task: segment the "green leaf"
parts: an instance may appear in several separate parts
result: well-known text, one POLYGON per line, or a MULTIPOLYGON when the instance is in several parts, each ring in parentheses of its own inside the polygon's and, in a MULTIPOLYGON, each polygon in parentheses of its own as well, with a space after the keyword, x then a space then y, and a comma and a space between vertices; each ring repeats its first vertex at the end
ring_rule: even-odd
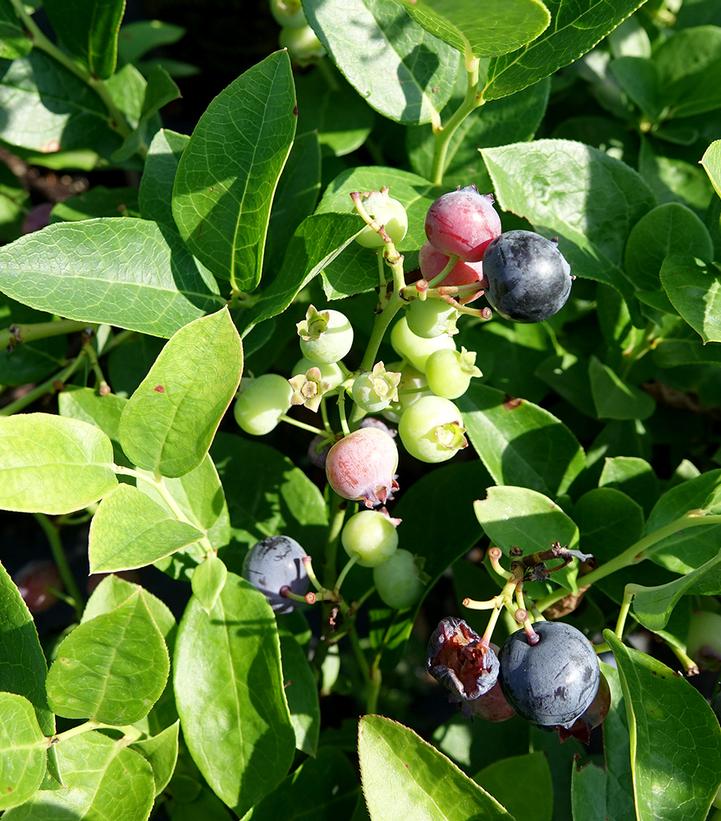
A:
POLYGON ((487 77, 484 92, 486 100, 496 99, 516 92, 552 74, 558 69, 570 64, 589 51, 642 4, 644 0, 619 0, 600 6, 593 0, 581 0, 571 3, 566 0, 546 0, 545 4, 550 12, 553 24, 536 40, 511 53, 491 60, 487 70, 487 77))
POLYGON ((540 233, 559 237, 559 247, 569 263, 574 274, 611 285, 623 294, 631 290, 620 268, 627 237, 632 227, 655 204, 652 193, 637 173, 622 162, 595 148, 566 140, 538 140, 503 147, 482 149, 481 153, 488 169, 501 207, 529 220, 540 233))
POLYGON ((203 537, 203 533, 189 524, 180 521, 137 489, 127 484, 121 484, 101 501, 90 528, 88 553, 91 573, 119 571, 143 567, 197 542, 203 537))
POLYGON ((48 705, 45 689, 47 666, 33 619, 15 584, 0 562, 0 623, 4 626, 0 634, 0 691, 14 693, 27 699, 34 707, 38 723, 44 734, 51 735, 55 732, 54 716, 48 705))
MULTIPOLYGON (((21 185, 17 176, 11 172, 4 164, 0 169, 0 239, 4 242, 10 242, 20 234, 23 221, 29 206, 29 194, 21 185)), ((0 35, 0 50, 2 47, 2 40, 0 35)), ((0 31, 3 23, 0 19, 0 31)))
POLYGON ((634 811, 633 787, 631 773, 630 742, 625 701, 617 668, 601 661, 601 671, 609 686, 611 701, 608 714, 602 726, 604 754, 607 776, 605 794, 605 804, 608 817, 615 819, 633 818, 634 811))
POLYGON ((506 54, 531 42, 548 27, 551 18, 548 10, 540 0, 448 0, 402 0, 402 4, 410 16, 432 34, 448 43, 463 54, 471 54, 477 57, 491 57, 506 54))
POLYGON ((137 190, 131 187, 113 188, 108 188, 98 185, 84 193, 56 204, 53 208, 50 215, 50 223, 87 220, 98 217, 120 217, 129 216, 138 217, 137 190))
POLYGON ((646 419, 654 413, 656 405, 652 397, 640 389, 624 382, 606 365, 593 356, 589 359, 589 374, 592 394, 598 417, 602 419, 646 419))
POLYGON ((293 636, 281 636, 280 643, 285 691, 295 736, 295 744, 297 749, 311 756, 315 756, 317 752, 321 716, 316 682, 304 650, 293 636))
POLYGON ((660 203, 678 201, 695 211, 699 216, 703 217, 713 197, 713 189, 704 170, 697 164, 681 158, 662 154, 659 147, 646 138, 642 138, 641 147, 638 160, 638 170, 660 203))
POLYGON ((577 762, 572 772, 572 804, 574 821, 604 821, 611 816, 607 815, 606 800, 607 773, 603 768, 591 763, 580 766, 577 762))
POLYGON ((172 776, 176 766, 178 756, 179 734, 180 725, 178 720, 158 734, 149 738, 134 743, 130 748, 144 757, 151 766, 154 780, 156 798, 164 791, 172 776))
POLYGON ((663 89, 664 119, 686 117, 714 110, 721 106, 721 28, 714 26, 700 26, 695 28, 678 31, 660 43, 654 52, 653 60, 658 72, 660 88, 663 89), (693 60, 688 59, 689 54, 695 55, 693 60))
POLYGON ((661 283, 669 299, 680 315, 701 337, 704 343, 721 341, 721 275, 716 267, 708 264, 695 257, 673 255, 665 259, 660 272, 661 283))
POLYGON ((678 366, 693 365, 721 365, 721 346, 716 343, 704 344, 699 340, 664 339, 660 338, 653 351, 653 360, 660 368, 674 368, 678 366))
MULTIPOLYGON (((518 93, 497 101, 490 101, 467 116, 453 133, 449 142, 444 169, 444 185, 449 187, 454 184, 463 185, 483 172, 483 165, 477 149, 530 140, 542 121, 547 106, 551 81, 542 81, 518 93)), ((410 161, 414 172, 431 180, 435 147, 435 135, 426 127, 408 128, 407 145, 410 161)), ((454 97, 441 115, 444 119, 452 114, 452 105, 458 106, 463 98, 454 97)))
POLYGON ((285 456, 268 445, 221 432, 214 441, 212 451, 223 485, 226 489, 234 542, 251 546, 266 536, 283 533, 299 541, 310 554, 314 548, 321 549, 325 542, 327 521, 327 507, 317 486, 285 456))
POLYGON ((263 251, 275 189, 291 148, 296 126, 295 97, 289 57, 284 50, 271 55, 244 73, 215 98, 201 117, 179 162, 173 192, 172 206, 174 219, 190 251, 217 276, 231 281, 237 289, 252 290, 260 280, 263 264, 263 251))
POLYGON ((45 154, 91 148, 99 154, 107 156, 120 145, 120 137, 110 129, 107 111, 103 103, 90 87, 52 58, 35 48, 24 58, 0 62, 0 106, 5 114, 0 122, 0 138, 8 143, 45 154))
POLYGON ((148 818, 154 799, 154 785, 152 767, 139 753, 98 732, 87 732, 66 740, 56 746, 58 761, 64 785, 55 789, 38 791, 30 801, 6 813, 2 821, 69 821, 73 819, 107 818, 108 808, 112 807, 112 821, 140 821, 148 818))
POLYGON ((321 156, 317 133, 308 132, 296 137, 287 162, 279 181, 270 217, 266 247, 265 270, 273 272, 280 266, 289 241, 305 216, 313 211, 321 188, 321 156))
POLYGON ((69 513, 92 504, 115 487, 117 482, 113 469, 112 443, 100 430, 84 422, 43 413, 33 413, 0 418, 0 507, 9 510, 55 514, 69 513))
POLYGON ((549 765, 543 752, 534 752, 526 754, 498 760, 487 766, 474 776, 474 780, 504 805, 517 821, 553 821, 553 787, 549 765), (517 777, 518 773, 523 773, 523 780, 528 789, 518 790, 517 777))
POLYGON ((120 25, 125 9, 125 0, 44 0, 43 7, 63 47, 71 56, 85 65, 92 76, 104 79, 110 77, 115 69, 117 58, 118 36, 120 25))
MULTIPOLYGON (((541 362, 534 371, 535 376, 547 384, 560 396, 587 416, 596 417, 596 411, 591 392, 590 380, 586 361, 572 354, 566 353, 551 356, 541 362)), ((501 360, 500 367, 502 374, 503 370, 503 360, 501 360)))
POLYGON ((242 370, 242 345, 228 310, 224 309, 214 314, 195 320, 177 331, 166 345, 148 374, 129 400, 123 411, 120 424, 120 440, 126 455, 137 466, 168 477, 179 477, 198 466, 206 455, 219 424, 237 390, 242 370))
MULTIPOLYGON (((93 388, 83 388, 70 386, 65 388, 58 396, 58 409, 61 416, 74 418, 95 426, 101 430, 114 444, 119 442, 119 425, 122 412, 127 400, 115 394, 99 395, 93 388)), ((123 454, 116 452, 116 457, 123 454)))
POLYGON ((176 701, 184 738, 193 759, 213 791, 240 816, 277 786, 285 775, 293 759, 294 736, 283 687, 279 642, 274 615, 264 596, 239 577, 229 573, 227 582, 216 605, 208 616, 196 599, 191 598, 179 627, 174 664, 176 701))
POLYGON ((654 64, 650 59, 637 56, 623 56, 611 61, 608 67, 611 76, 618 84, 632 102, 639 107, 650 123, 656 122, 662 107, 658 73, 654 64))
POLYGON ((677 602, 683 595, 718 595, 721 591, 721 551, 716 556, 685 575, 663 585, 652 587, 633 584, 627 586, 627 590, 633 593, 633 610, 638 621, 650 630, 660 630, 665 627, 677 602))
POLYGON ((638 290, 658 291, 660 286, 659 272, 666 257, 673 254, 688 255, 697 255, 705 259, 713 259, 713 245, 708 230, 696 214, 681 203, 664 203, 651 210, 637 222, 629 235, 625 251, 624 265, 626 273, 638 290))
POLYGON ((700 161, 706 172, 718 196, 721 197, 721 140, 716 140, 709 145, 700 161))
POLYGON ((150 51, 164 45, 172 45, 183 37, 186 30, 179 26, 158 20, 139 20, 125 25, 120 29, 118 41, 118 55, 120 63, 133 63, 137 61, 150 51))
POLYGON ((176 229, 172 213, 172 192, 177 168, 181 155, 189 143, 190 137, 167 129, 160 129, 153 138, 146 158, 138 194, 139 208, 144 219, 152 220, 175 233, 176 229))
POLYGON ((10 0, 0 0, 0 59, 7 59, 12 60, 26 56, 32 50, 32 41, 20 24, 10 0))
POLYGON ((356 774, 345 755, 339 750, 329 746, 320 749, 316 758, 309 758, 276 789, 257 804, 243 817, 242 821, 276 821, 281 817, 286 821, 302 821, 311 811, 314 821, 337 821, 352 817, 358 794, 358 782, 356 774))
POLYGON ((620 490, 610 487, 593 488, 579 498, 573 510, 573 517, 579 528, 582 550, 593 554, 598 564, 602 564, 613 558, 625 548, 639 539, 643 533, 644 520, 643 511, 639 504, 620 490))
POLYGON ((211 553, 199 564, 192 577, 192 592, 208 615, 212 611, 226 583, 228 572, 224 562, 215 554, 211 553))
POLYGON ((167 338, 181 327, 208 312, 222 307, 223 301, 218 295, 215 284, 199 271, 195 262, 171 235, 164 237, 156 223, 130 218, 123 219, 102 218, 76 223, 58 223, 22 238, 0 250, 0 290, 19 302, 73 319, 95 323, 104 323, 167 338))
POLYGON ((46 760, 47 740, 40 729, 32 704, 20 695, 0 691, 0 811, 26 802, 37 791, 41 784, 46 772, 46 760))
POLYGON ((342 3, 328 3, 323 0, 304 0, 303 7, 307 20, 343 75, 369 105, 384 116, 401 123, 414 124, 428 123, 436 118, 450 96, 459 63, 459 55, 454 49, 430 34, 410 18, 399 5, 381 0, 348 0, 342 3))
POLYGON ((408 728, 387 718, 371 715, 360 718, 358 734, 358 745, 363 791, 370 816, 388 821, 411 818, 432 818, 441 821, 466 821, 472 818, 487 819, 512 818, 496 800, 471 780, 448 759, 408 728))
POLYGON ((648 655, 624 646, 611 631, 606 630, 603 635, 611 648, 617 663, 626 706, 631 746, 631 759, 636 813, 639 821, 672 817, 683 807, 684 818, 704 820, 721 781, 721 736, 717 719, 703 696, 684 679, 679 677, 670 669, 648 655))
POLYGON ((137 591, 127 601, 109 613, 99 615, 75 628, 58 646, 47 680, 48 699, 54 711, 63 717, 90 719, 104 723, 121 725, 135 722, 146 716, 163 691, 168 676, 169 666, 168 652, 163 638, 143 596, 137 591))
POLYGON ((496 483, 514 485, 531 488, 552 498, 566 492, 574 480, 585 467, 584 453, 573 435, 554 415, 536 405, 521 399, 509 399, 501 392, 476 383, 457 403, 463 413, 464 422, 470 441, 496 483))
POLYGON ((660 489, 659 481, 651 465, 645 460, 638 457, 632 457, 619 456, 605 458, 599 482, 599 487, 606 486, 620 490, 643 506, 644 510, 649 512, 658 497, 660 489))

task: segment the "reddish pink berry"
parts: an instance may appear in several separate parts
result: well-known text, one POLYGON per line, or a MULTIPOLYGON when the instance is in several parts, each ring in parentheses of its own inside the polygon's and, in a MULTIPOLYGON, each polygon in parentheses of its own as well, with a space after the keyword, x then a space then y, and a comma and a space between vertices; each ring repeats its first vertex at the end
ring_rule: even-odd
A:
POLYGON ((425 227, 427 238, 437 250, 447 255, 457 255, 466 261, 475 262, 482 260, 487 245, 501 234, 501 220, 493 205, 493 197, 489 195, 481 195, 473 185, 443 195, 432 204, 426 216, 425 227))
POLYGON ((331 486, 336 493, 346 499, 364 502, 366 507, 372 508, 386 502, 398 487, 395 477, 398 461, 398 450, 392 437, 377 428, 362 428, 346 436, 334 445, 328 453, 326 461, 326 475, 331 486))
POLYGON ((14 580, 22 597, 31 613, 36 614, 46 611, 52 607, 58 600, 52 590, 62 590, 62 583, 57 568, 53 562, 44 560, 28 562, 15 575, 14 580))
MULTIPOLYGON (((441 286, 459 286, 471 284, 478 282, 485 285, 483 275, 483 267, 482 262, 471 263, 460 258, 451 270, 442 281, 441 286)), ((448 261, 449 257, 437 250, 430 242, 426 242, 419 251, 419 263, 421 274, 425 280, 430 281, 444 269, 448 261)), ((462 300, 467 303, 476 299, 481 295, 480 292, 462 300)))

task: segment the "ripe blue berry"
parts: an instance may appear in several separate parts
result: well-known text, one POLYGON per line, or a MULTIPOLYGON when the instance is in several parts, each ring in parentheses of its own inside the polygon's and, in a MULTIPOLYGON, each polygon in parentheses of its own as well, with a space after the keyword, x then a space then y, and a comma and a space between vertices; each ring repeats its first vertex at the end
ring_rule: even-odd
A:
POLYGON ((499 661, 492 647, 484 642, 464 620, 451 617, 443 618, 429 640, 426 665, 428 672, 450 691, 452 701, 472 701, 490 691, 497 681, 499 673, 499 661))
POLYGON ((521 230, 514 230, 503 234, 490 244, 484 257, 484 275, 488 283, 486 297, 490 305, 505 318, 520 322, 539 322, 552 316, 563 307, 569 296, 572 282, 569 266, 555 243, 533 232, 521 230))
POLYGON ((273 610, 280 614, 292 612, 296 603, 282 595, 283 588, 289 588, 292 593, 303 596, 307 592, 309 583, 303 559, 307 554, 298 542, 289 537, 281 535, 267 538, 255 544, 246 555, 243 565, 243 575, 248 581, 265 595, 273 610))
POLYGON ((540 641, 533 646, 529 644, 525 631, 521 629, 509 636, 500 651, 500 682, 506 697, 520 715, 537 725, 545 727, 561 726, 568 729, 592 704, 599 688, 600 670, 593 646, 579 630, 563 622, 543 621, 533 625, 540 641))

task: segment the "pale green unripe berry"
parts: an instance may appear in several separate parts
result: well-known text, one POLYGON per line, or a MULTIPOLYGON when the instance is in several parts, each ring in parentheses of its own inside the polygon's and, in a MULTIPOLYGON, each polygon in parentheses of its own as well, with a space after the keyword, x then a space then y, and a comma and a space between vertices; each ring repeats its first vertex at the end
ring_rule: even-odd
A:
POLYGON ((421 461, 429 463, 443 462, 453 457, 457 451, 467 446, 461 413, 451 400, 435 396, 428 396, 422 398, 404 411, 399 424, 399 435, 404 446, 410 454, 421 461))
POLYGON ((429 298, 424 300, 413 300, 407 314, 407 321, 409 329, 418 336, 425 338, 434 338, 443 334, 452 335, 457 333, 456 322, 460 314, 454 307, 439 299, 429 298))
POLYGON ((399 520, 392 520, 388 515, 379 511, 365 510, 354 515, 346 522, 341 535, 341 539, 344 549, 350 558, 356 558, 359 565, 366 567, 376 567, 389 559, 397 549, 398 539, 396 528, 399 520))
POLYGON ((338 311, 330 309, 319 311, 311 305, 307 311, 305 320, 297 323, 297 329, 300 340, 300 347, 303 354, 314 365, 336 363, 346 356, 352 347, 354 335, 352 326, 345 315, 338 311))
POLYGON ((374 583, 379 596, 387 606, 397 609, 405 609, 414 605, 420 598, 424 590, 424 586, 416 557, 411 552, 399 548, 388 560, 374 569, 373 574, 374 583))
POLYGON ((375 413, 385 409, 392 403, 398 401, 398 386, 401 380, 401 373, 386 370, 383 363, 379 362, 374 367, 372 371, 360 374, 354 381, 352 387, 352 396, 355 403, 363 410, 370 413, 375 413))
POLYGON ((476 353, 462 348, 460 352, 449 350, 439 350, 430 355, 426 363, 426 377, 429 387, 435 395, 449 399, 454 399, 460 397, 466 392, 473 377, 479 377, 483 374, 475 365, 476 353))
POLYGON ((265 435, 273 430, 291 405, 293 390, 287 379, 275 374, 266 374, 256 378, 244 379, 241 384, 241 391, 234 407, 234 416, 239 426, 247 433, 257 436, 265 435))
POLYGON ((455 345, 451 337, 445 334, 429 339, 418 336, 411 331, 406 318, 402 317, 394 326, 391 332, 390 341, 395 351, 409 362, 415 369, 424 373, 428 357, 434 352, 443 349, 455 350, 455 345))
POLYGON ((335 363, 325 363, 317 364, 306 358, 301 358, 295 365, 292 370, 292 376, 304 374, 311 368, 316 367, 320 370, 321 375, 326 391, 332 390, 340 385, 344 380, 344 376, 340 367, 335 363))
MULTIPOLYGON (((408 220, 406 210, 399 201, 390 197, 386 190, 373 192, 363 201, 363 205, 368 214, 380 225, 384 228, 391 240, 396 244, 404 238, 408 229, 408 220)), ((368 248, 381 248, 385 242, 378 232, 373 230, 370 226, 366 226, 356 239, 359 244, 368 248)))
POLYGON ((307 23, 302 7, 301 0, 270 0, 270 11, 277 23, 284 28, 303 28, 307 23))
POLYGON ((311 27, 307 25, 297 28, 282 28, 279 38, 280 47, 287 49, 292 60, 300 66, 304 66, 316 62, 325 56, 326 52, 322 44, 311 27))

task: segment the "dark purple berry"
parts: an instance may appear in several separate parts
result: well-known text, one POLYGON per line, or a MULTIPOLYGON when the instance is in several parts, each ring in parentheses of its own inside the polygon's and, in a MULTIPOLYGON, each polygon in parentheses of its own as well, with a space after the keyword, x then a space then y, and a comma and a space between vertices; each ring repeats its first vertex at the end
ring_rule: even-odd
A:
POLYGON ((15 582, 24 601, 31 613, 38 614, 48 610, 59 600, 53 591, 61 591, 63 586, 56 566, 53 562, 45 560, 36 560, 23 565, 14 577, 15 582))
POLYGON ((482 640, 463 619, 449 617, 442 619, 429 641, 427 656, 427 671, 450 691, 452 701, 472 701, 489 692, 496 682, 499 674, 499 661, 493 649, 482 640))

